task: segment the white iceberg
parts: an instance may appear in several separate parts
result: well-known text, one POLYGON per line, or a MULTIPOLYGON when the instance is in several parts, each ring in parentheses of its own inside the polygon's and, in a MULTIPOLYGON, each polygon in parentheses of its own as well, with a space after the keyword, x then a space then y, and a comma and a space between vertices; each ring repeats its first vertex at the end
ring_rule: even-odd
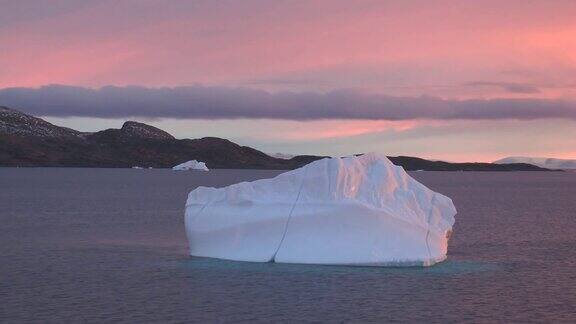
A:
POLYGON ((209 171, 209 170, 204 162, 200 162, 196 160, 192 160, 180 164, 173 167, 172 170, 183 171, 188 170, 209 171))
POLYGON ((400 167, 394 165, 383 155, 373 153, 357 157, 329 158, 316 161, 298 169, 281 174, 274 178, 240 183, 218 189, 199 186, 189 194, 186 206, 185 224, 191 255, 241 261, 319 264, 391 266, 431 265, 446 258, 448 241, 454 221, 456 210, 450 198, 432 191, 412 178, 400 167))

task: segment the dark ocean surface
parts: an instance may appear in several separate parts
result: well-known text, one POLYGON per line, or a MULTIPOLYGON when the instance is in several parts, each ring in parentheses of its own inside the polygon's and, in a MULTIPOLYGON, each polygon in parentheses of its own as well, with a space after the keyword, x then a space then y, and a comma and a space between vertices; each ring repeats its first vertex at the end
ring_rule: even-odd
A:
POLYGON ((0 322, 12 323, 23 322, 61 323, 66 322, 276 322, 280 321, 371 322, 405 321, 414 322, 576 322, 576 172, 414 172, 413 176, 431 188, 452 198, 458 210, 447 261, 429 268, 377 268, 245 263, 188 257, 183 221, 184 205, 188 192, 199 185, 219 187, 238 182, 275 176, 280 171, 216 170, 206 173, 163 170, 44 168, 0 168, 0 322))

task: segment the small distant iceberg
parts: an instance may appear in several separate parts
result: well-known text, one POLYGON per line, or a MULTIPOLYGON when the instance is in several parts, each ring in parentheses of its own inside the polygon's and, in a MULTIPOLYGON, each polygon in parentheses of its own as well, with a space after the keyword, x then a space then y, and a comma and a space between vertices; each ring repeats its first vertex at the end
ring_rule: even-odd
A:
POLYGON ((143 167, 137 166, 133 166, 130 168, 135 169, 143 169, 143 167))
POLYGON ((198 187, 190 193, 186 204, 185 223, 191 255, 241 261, 341 265, 398 266, 430 266, 445 259, 456 210, 450 198, 429 189, 408 175, 402 168, 391 163, 386 156, 372 153, 360 156, 322 159, 270 179, 244 182, 221 188, 198 187))
POLYGON ((172 170, 181 171, 191 170, 204 171, 209 171, 209 170, 204 162, 200 162, 196 160, 192 160, 180 164, 173 167, 172 170))

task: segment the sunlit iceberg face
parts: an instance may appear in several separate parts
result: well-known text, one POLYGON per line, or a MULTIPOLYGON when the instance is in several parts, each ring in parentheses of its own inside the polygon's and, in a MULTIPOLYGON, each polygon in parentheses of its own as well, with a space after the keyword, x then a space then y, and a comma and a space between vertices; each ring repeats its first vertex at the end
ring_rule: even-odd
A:
POLYGON ((193 190, 189 195, 186 207, 186 229, 189 241, 191 255, 242 261, 349 265, 401 266, 430 265, 446 259, 448 241, 454 222, 455 208, 450 198, 432 191, 412 178, 400 167, 393 165, 384 155, 368 154, 359 157, 332 158, 316 161, 298 169, 284 173, 274 178, 241 183, 218 189, 202 187, 193 190))

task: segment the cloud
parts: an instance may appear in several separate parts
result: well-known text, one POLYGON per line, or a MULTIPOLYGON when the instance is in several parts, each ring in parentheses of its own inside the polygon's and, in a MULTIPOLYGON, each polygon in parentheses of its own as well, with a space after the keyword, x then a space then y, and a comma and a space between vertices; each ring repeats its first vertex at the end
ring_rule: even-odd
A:
POLYGON ((427 96, 413 97, 397 97, 352 90, 337 90, 325 93, 307 92, 280 92, 274 93, 246 88, 211 87, 199 86, 151 88, 131 86, 123 87, 109 86, 97 89, 57 85, 51 85, 38 88, 10 88, 0 89, 0 105, 12 107, 38 116, 67 117, 77 116, 84 117, 119 118, 133 117, 156 118, 218 119, 251 118, 263 118, 293 120, 352 119, 389 120, 409 120, 418 119, 451 120, 455 119, 478 120, 510 119, 525 120, 548 118, 576 119, 576 102, 567 100, 553 99, 523 99, 513 98, 458 100, 450 100, 427 96))
POLYGON ((480 87, 486 87, 484 86, 493 87, 497 87, 502 89, 508 92, 514 93, 529 94, 539 93, 541 92, 539 88, 533 85, 529 84, 522 83, 500 82, 476 81, 472 82, 466 83, 467 86, 480 87))
POLYGON ((245 82, 246 84, 255 85, 304 85, 308 86, 315 83, 321 83, 321 81, 301 78, 300 79, 296 78, 262 78, 260 79, 256 79, 245 82))

